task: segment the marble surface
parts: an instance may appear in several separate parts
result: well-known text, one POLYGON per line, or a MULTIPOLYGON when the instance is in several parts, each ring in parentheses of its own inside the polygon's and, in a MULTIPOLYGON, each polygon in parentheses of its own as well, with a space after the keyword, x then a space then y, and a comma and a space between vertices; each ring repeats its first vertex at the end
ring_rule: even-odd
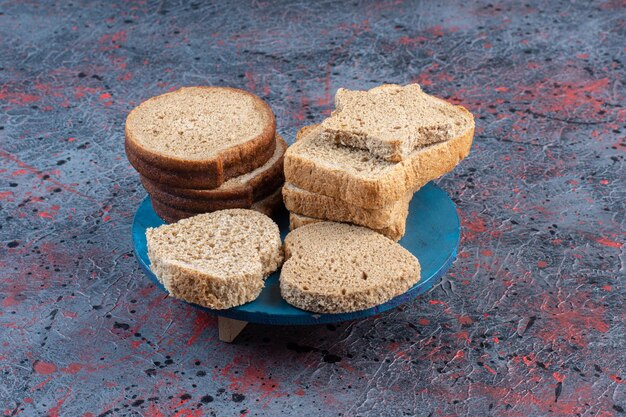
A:
POLYGON ((623 1, 578 2, 360 2, 256 2, 105 1, 0 1, 0 414, 7 416, 401 416, 620 416, 626 412, 625 204, 626 194, 624 164, 626 145, 625 75, 626 15, 623 1), (331 109, 334 92, 340 87, 365 89, 385 82, 418 82, 427 91, 468 107, 476 115, 476 136, 470 157, 438 182, 456 201, 463 228, 459 257, 442 283, 413 303, 365 320, 313 327, 248 326, 233 345, 219 342, 215 318, 167 297, 146 279, 132 254, 130 227, 133 214, 145 194, 123 151, 123 122, 128 111, 143 99, 186 85, 229 85, 253 91, 268 101, 276 113, 279 132, 291 143, 298 128, 321 120, 331 109))

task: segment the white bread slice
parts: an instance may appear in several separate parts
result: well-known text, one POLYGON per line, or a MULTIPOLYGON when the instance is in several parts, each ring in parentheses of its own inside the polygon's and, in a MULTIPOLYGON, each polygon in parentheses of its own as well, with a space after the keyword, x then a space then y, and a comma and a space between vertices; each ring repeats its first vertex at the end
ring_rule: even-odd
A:
POLYGON ((187 87, 146 100, 129 113, 125 127, 125 145, 127 156, 132 165, 144 176, 154 181, 177 187, 203 189, 217 188, 226 180, 248 172, 264 164, 274 152, 275 118, 269 106, 257 96, 239 89, 224 87, 187 87))
POLYGON ((402 246, 367 228, 332 222, 320 222, 300 227, 288 234, 285 240, 285 262, 282 268, 280 278, 281 295, 289 303, 301 309, 318 313, 338 313, 362 310, 381 304, 405 292, 420 280, 420 266, 418 260, 402 246))
MULTIPOLYGON (((400 240, 404 235, 406 231, 406 221, 397 221, 387 226, 379 229, 370 229, 381 234, 396 242, 400 240)), ((327 221, 329 220, 315 218, 298 214, 293 212, 289 212, 290 230, 294 230, 299 227, 309 224, 327 221)))
POLYGON ((280 266, 283 258, 281 241, 278 226, 268 217, 253 210, 241 209, 233 209, 198 215, 175 223, 154 228, 148 228, 146 232, 148 255, 151 262, 150 268, 172 296, 213 309, 224 309, 243 304, 257 298, 264 285, 264 279, 280 266))
POLYGON ((408 205, 414 193, 409 192, 402 198, 382 208, 374 209, 362 208, 335 198, 305 190, 286 182, 283 187, 283 196, 286 208, 290 211, 310 217, 340 222, 347 222, 367 227, 373 229, 380 229, 399 222, 405 223, 408 212, 408 205))
POLYGON ((447 140, 460 135, 466 130, 471 119, 466 110, 423 92, 418 84, 410 84, 403 87, 395 84, 387 84, 365 91, 353 91, 341 88, 337 92, 335 98, 336 109, 329 118, 325 119, 320 125, 322 129, 321 136, 337 143, 369 151, 373 155, 388 161, 398 162, 410 156, 411 152, 424 146, 447 140))
POLYGON ((474 130, 472 115, 466 112, 471 121, 463 133, 449 140, 424 147, 414 151, 402 162, 395 163, 382 160, 373 156, 367 151, 334 144, 320 137, 320 128, 306 127, 296 142, 287 149, 284 159, 285 180, 305 190, 333 197, 364 208, 381 208, 398 200, 410 192, 414 192, 430 181, 437 178, 450 171, 464 158, 469 154, 474 130))

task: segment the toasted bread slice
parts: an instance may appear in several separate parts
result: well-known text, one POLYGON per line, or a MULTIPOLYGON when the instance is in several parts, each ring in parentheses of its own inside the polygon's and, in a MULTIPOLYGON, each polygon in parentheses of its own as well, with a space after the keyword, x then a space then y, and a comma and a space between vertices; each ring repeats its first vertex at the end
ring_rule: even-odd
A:
MULTIPOLYGON (((234 206, 229 206, 225 203, 226 207, 217 210, 239 208, 243 208, 255 210, 272 218, 280 208, 284 206, 280 187, 271 194, 260 200, 254 202, 250 205, 235 207, 236 200, 229 200, 228 205, 232 204, 234 206)), ((173 207, 160 200, 155 195, 151 195, 151 203, 155 213, 165 221, 169 223, 177 222, 182 219, 192 217, 198 214, 205 213, 205 211, 191 211, 173 207)))
POLYGON ((378 233, 366 228, 334 222, 320 222, 300 227, 288 234, 284 242, 285 262, 281 271, 280 282, 281 295, 289 303, 301 309, 318 313, 338 313, 351 312, 370 308, 383 303, 409 290, 420 278, 420 266, 418 260, 403 247, 378 233))
POLYGON ((264 279, 282 264, 282 246, 278 226, 268 217, 255 211, 242 209, 233 209, 198 215, 173 224, 147 229, 146 233, 148 253, 151 263, 150 268, 172 296, 213 309, 224 309, 243 304, 257 298, 264 285, 264 279))
POLYGON ((172 207, 191 212, 208 212, 222 209, 233 208, 249 207, 256 201, 265 198, 283 184, 284 180, 283 169, 283 156, 287 146, 286 142, 280 136, 276 135, 277 144, 274 154, 267 163, 253 171, 228 180, 219 188, 208 190, 201 190, 173 187, 157 183, 145 177, 139 176, 142 183, 150 195, 172 207))
MULTIPOLYGON (((406 220, 398 220, 387 226, 378 229, 370 228, 372 230, 385 236, 394 241, 399 241, 404 235, 406 231, 406 220)), ((289 212, 290 230, 294 230, 299 227, 309 224, 328 221, 327 219, 320 219, 302 215, 293 212, 289 212)))
POLYGON ((154 181, 176 187, 210 189, 219 187, 227 180, 253 170, 266 163, 275 151, 275 118, 269 106, 258 97, 245 91, 226 87, 187 87, 146 100, 130 112, 126 121, 125 131, 126 135, 125 146, 129 161, 142 175, 154 181))
POLYGON ((365 208, 382 208, 402 198, 408 193, 416 191, 428 182, 450 171, 464 158, 468 155, 472 142, 474 127, 471 113, 467 112, 470 122, 463 133, 449 140, 424 147, 414 151, 402 162, 395 163, 382 160, 373 156, 367 151, 338 145, 322 138, 320 129, 307 127, 307 133, 300 136, 296 142, 287 149, 284 162, 285 180, 303 189, 335 198, 365 208))
POLYGON ((402 198, 382 208, 374 209, 362 208, 335 198, 304 190, 287 182, 283 187, 283 196, 286 208, 292 212, 311 217, 340 222, 347 222, 367 227, 373 229, 380 229, 396 223, 405 223, 408 212, 408 205, 414 193, 409 192, 402 198))
POLYGON ((403 87, 398 85, 388 84, 365 91, 353 91, 341 88, 336 92, 335 103, 336 108, 329 117, 320 124, 322 137, 343 145, 366 150, 371 154, 387 161, 398 162, 410 156, 414 150, 434 143, 446 141, 462 134, 466 131, 471 118, 465 109, 424 93, 418 84, 410 84, 403 87))

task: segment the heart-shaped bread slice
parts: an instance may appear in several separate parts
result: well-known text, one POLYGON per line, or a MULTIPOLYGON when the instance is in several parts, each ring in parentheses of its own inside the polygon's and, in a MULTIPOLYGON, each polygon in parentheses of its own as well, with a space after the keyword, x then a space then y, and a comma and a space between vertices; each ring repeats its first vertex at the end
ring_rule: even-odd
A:
POLYGON ((254 210, 240 209, 230 209, 194 216, 169 225, 165 225, 155 228, 149 228, 146 232, 148 255, 151 262, 150 268, 172 296, 213 309, 224 309, 243 304, 257 298, 264 286, 264 279, 279 267, 283 258, 279 228, 270 218, 254 210))
POLYGON ((400 245, 380 234, 364 227, 332 222, 319 222, 300 227, 290 232, 284 242, 285 260, 280 277, 281 296, 289 303, 301 309, 318 313, 340 313, 358 311, 379 305, 409 290, 420 278, 420 265, 418 259, 400 245))

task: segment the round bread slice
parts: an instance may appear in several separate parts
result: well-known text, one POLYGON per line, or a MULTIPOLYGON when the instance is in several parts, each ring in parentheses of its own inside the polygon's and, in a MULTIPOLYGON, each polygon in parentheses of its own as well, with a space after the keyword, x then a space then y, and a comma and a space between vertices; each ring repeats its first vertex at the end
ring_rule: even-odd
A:
POLYGON ((253 171, 228 180, 221 187, 210 190, 200 190, 167 186, 153 181, 140 175, 141 182, 150 195, 172 207, 185 211, 208 212, 222 209, 239 207, 248 208, 256 201, 263 199, 280 187, 284 183, 283 166, 283 156, 288 145, 277 133, 276 138, 276 146, 274 154, 267 163, 253 171))
MULTIPOLYGON (((224 207, 218 210, 238 208, 249 208, 264 214, 270 217, 274 217, 276 213, 283 205, 281 186, 271 194, 260 200, 254 202, 250 205, 245 205, 237 206, 237 200, 230 200, 224 203, 224 207)), ((203 213, 206 211, 190 211, 173 207, 162 201, 155 195, 151 195, 151 200, 152 206, 157 215, 165 221, 171 223, 203 213)))
POLYGON ((258 97, 245 91, 226 87, 187 87, 146 100, 129 113, 125 127, 125 145, 127 156, 132 165, 144 176, 154 181, 176 187, 210 189, 220 187, 226 180, 253 170, 266 163, 274 153, 275 119, 270 107, 258 97))
POLYGON ((334 222, 320 222, 302 226, 290 232, 284 242, 285 260, 280 277, 281 296, 289 303, 298 308, 317 313, 340 313, 358 311, 379 305, 409 290, 420 278, 420 264, 416 257, 398 244, 378 233, 367 228, 334 222))
POLYGON ((190 302, 214 309, 224 309, 243 304, 256 299, 264 286, 264 279, 279 267, 283 258, 279 228, 270 218, 253 210, 233 209, 198 215, 170 225, 164 225, 157 228, 149 228, 146 232, 148 255, 151 262, 150 268, 172 296, 190 302))

